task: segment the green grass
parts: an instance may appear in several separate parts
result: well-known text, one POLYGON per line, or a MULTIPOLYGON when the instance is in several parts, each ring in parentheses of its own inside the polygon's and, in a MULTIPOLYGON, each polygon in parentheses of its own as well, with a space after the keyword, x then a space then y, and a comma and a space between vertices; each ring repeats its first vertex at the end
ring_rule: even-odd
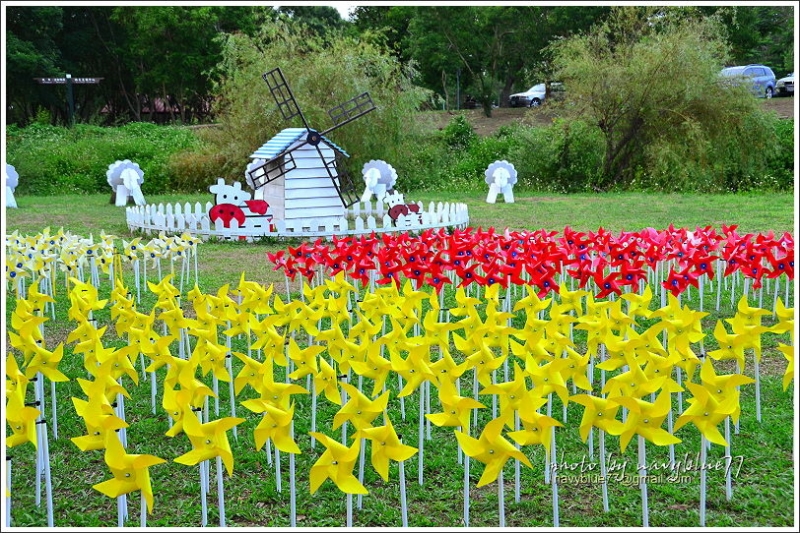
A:
MULTIPOLYGON (((738 224, 741 232, 794 231, 794 212, 792 195, 705 196, 640 194, 555 196, 529 195, 517 190, 517 203, 488 205, 483 194, 407 194, 407 200, 468 202, 473 226, 561 230, 567 225, 583 232, 603 227, 613 231, 654 228, 738 224)), ((795 525, 794 384, 785 392, 780 384, 786 361, 776 349, 778 342, 788 342, 788 335, 764 334, 761 387, 763 420, 756 422, 754 386, 742 386, 742 420, 739 434, 732 437, 732 456, 743 456, 741 470, 734 478, 733 500, 725 501, 723 473, 712 469, 708 474, 707 525, 722 527, 787 527, 795 525)), ((81 453, 69 438, 84 434, 85 426, 75 412, 69 397, 85 397, 75 379, 86 375, 80 358, 67 344, 61 368, 72 380, 58 385, 59 438, 50 440, 56 527, 107 527, 116 525, 116 503, 91 487, 110 476, 100 451, 81 453)), ((149 381, 140 378, 138 386, 125 377, 124 385, 132 397, 127 401, 129 453, 155 454, 168 462, 150 468, 156 503, 147 525, 165 527, 195 527, 200 525, 199 469, 174 463, 172 459, 191 449, 186 435, 166 438, 167 419, 160 407, 151 414, 149 381)), ((247 419, 238 429, 238 440, 228 433, 236 462, 234 476, 225 479, 227 525, 245 527, 285 527, 289 525, 288 457, 282 454, 283 492, 276 491, 275 469, 268 465, 264 451, 255 452, 251 432, 261 419, 238 404, 237 415, 247 419)), ((461 525, 463 472, 456 459, 456 442, 451 429, 432 427, 432 439, 424 442, 424 486, 417 483, 417 456, 405 463, 410 527, 457 527, 461 525)), ((19 210, 6 210, 6 230, 35 235, 46 226, 96 238, 101 230, 128 239, 123 209, 108 204, 108 195, 18 198, 19 210)), ((559 485, 561 526, 581 527, 633 527, 641 525, 641 501, 638 487, 609 484, 611 512, 603 513, 599 485, 570 482, 559 485)), ((215 293, 225 282, 235 286, 243 270, 248 280, 276 284, 276 291, 282 292, 283 279, 266 264, 265 251, 285 248, 285 244, 206 243, 200 245, 200 285, 204 293, 215 293)), ((328 481, 312 496, 308 489, 308 471, 323 449, 310 450, 310 400, 301 396, 295 416, 297 441, 303 453, 297 457, 297 514, 300 527, 337 527, 345 524, 345 496, 328 481)), ((551 487, 543 483, 544 456, 542 447, 523 447, 535 468, 522 467, 521 502, 513 502, 513 461, 504 468, 506 521, 508 527, 549 527, 552 523, 551 487)), ((694 527, 698 526, 699 471, 689 471, 689 481, 649 485, 650 525, 658 527, 694 527)), ((398 466, 392 462, 388 484, 371 469, 367 451, 364 508, 353 513, 355 527, 400 526, 398 466)), ((12 508, 13 526, 38 528, 46 525, 45 507, 34 504, 35 465, 32 445, 6 449, 13 462, 12 508)), ((498 523, 497 484, 475 488, 484 467, 472 460, 471 477, 471 527, 496 527, 498 523)), ((558 460, 578 464, 588 451, 577 430, 583 407, 570 402, 566 426, 557 433, 558 460)), ((417 446, 418 394, 407 397, 405 421, 401 416, 396 381, 390 380, 389 416, 407 444, 417 446)), ((46 345, 54 348, 76 324, 67 319, 68 300, 62 289, 57 295, 57 319, 45 323, 46 345)), ((703 320, 705 350, 717 348, 711 332, 717 319, 734 316, 734 303, 726 292, 719 311, 713 310, 703 320)), ((677 459, 698 452, 699 433, 689 425, 675 433, 684 441, 675 448, 677 459)), ((633 475, 637 458, 635 440, 622 455, 616 437, 607 438, 608 449, 633 475)), ((317 428, 337 439, 342 434, 329 428, 338 407, 320 398, 317 428)), ((148 196, 148 202, 207 201, 211 196, 148 196)), ((217 522, 214 468, 209 503, 209 526, 217 522)), ((230 414, 227 383, 220 383, 220 417, 230 414)), ((666 461, 667 449, 647 444, 647 460, 666 461)), ((138 524, 139 492, 129 497, 132 526, 138 524)), ((149 311, 156 299, 145 290, 138 311, 149 311)), ((481 410, 479 428, 491 418, 491 399, 483 396, 487 409, 481 410)), ((121 347, 126 344, 109 331, 103 345, 121 347)), ((720 461, 725 449, 713 445, 707 462, 720 461)), ((233 350, 247 353, 245 339, 233 338, 233 350)), ((96 313, 100 325, 110 323, 109 309, 96 313)), ((6 323, 15 305, 10 294, 6 301, 6 323)), ((696 310, 697 290, 683 300, 696 310)), ((552 415, 561 420, 561 402, 555 399, 552 415)), ((108 297, 108 281, 103 279, 100 297, 108 297)), ((134 281, 128 268, 124 280, 130 289, 134 281)), ((576 345, 585 349, 585 338, 577 334, 576 345)), ((729 365, 719 365, 718 373, 734 371, 729 365)), ((256 396, 249 388, 238 400, 256 396)), ((431 410, 439 411, 434 390, 431 410)), ((746 374, 753 375, 750 352, 746 374)), ((712 301, 708 293, 705 300, 708 312, 712 301)), ((763 322, 769 326, 775 321, 768 315, 763 322)), ((276 381, 283 377, 283 370, 277 369, 276 381)), ((217 419, 211 399, 210 416, 217 419)), ((234 373, 241 367, 235 358, 234 373)))

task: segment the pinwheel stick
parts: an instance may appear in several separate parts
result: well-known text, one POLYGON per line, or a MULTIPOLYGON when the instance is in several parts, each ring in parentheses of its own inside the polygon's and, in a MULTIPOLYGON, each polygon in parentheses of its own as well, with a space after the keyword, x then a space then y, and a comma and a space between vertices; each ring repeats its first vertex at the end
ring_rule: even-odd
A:
MULTIPOLYGON (((464 458, 464 488, 463 492, 464 504, 463 518, 465 527, 469 527, 470 501, 469 485, 470 483, 470 457, 466 452, 463 454, 464 458)), ((469 424, 464 429, 465 434, 469 435, 469 424)))
POLYGON ((648 497, 646 478, 647 473, 646 464, 646 457, 645 440, 643 436, 639 435, 638 438, 638 452, 640 484, 642 503, 643 527, 649 527, 649 520, 648 497))
POLYGON ((5 527, 7 528, 11 527, 11 497, 12 475, 12 462, 10 457, 6 457, 7 470, 6 471, 6 485, 7 489, 5 499, 5 527))
MULTIPOLYGON (((554 471, 551 480, 552 493, 553 511, 553 523, 554 527, 559 527, 560 522, 559 515, 559 498, 557 478, 554 471)), ((551 437, 551 450, 552 464, 556 465, 557 463, 555 429, 556 428, 552 428, 551 437)))
POLYGON ((217 455, 216 460, 217 488, 218 496, 219 517, 220 527, 225 527, 226 523, 226 517, 224 497, 223 470, 221 456, 217 455))
MULTIPOLYGON (((290 452, 289 455, 289 466, 290 488, 290 527, 296 527, 296 488, 295 465, 295 454, 290 452)), ((294 440, 294 423, 293 419, 290 423, 290 435, 292 440, 294 440)))
POLYGON ((408 527, 408 515, 407 508, 406 487, 405 470, 404 465, 404 461, 400 461, 399 464, 400 492, 401 505, 402 525, 404 528, 408 527))
POLYGON ((145 498, 143 493, 141 494, 140 517, 140 527, 145 528, 147 524, 147 506, 145 498))
POLYGON ((732 497, 731 468, 731 463, 732 459, 731 455, 730 436, 730 417, 725 417, 725 430, 726 450, 725 454, 726 464, 726 475, 725 486, 726 500, 730 501, 732 497))
POLYGON ((755 384, 756 408, 756 418, 758 422, 761 422, 761 406, 760 367, 760 363, 759 358, 756 354, 754 360, 755 384))
POLYGON ((497 477, 498 489, 498 497, 499 523, 499 527, 504 528, 505 526, 505 513, 504 490, 504 479, 502 467, 497 477))
POLYGON ((351 493, 347 493, 346 500, 347 513, 346 522, 347 527, 351 529, 353 522, 353 496, 351 493))
MULTIPOLYGON (((359 483, 363 484, 364 479, 365 457, 366 439, 361 438, 360 446, 359 459, 359 468, 358 477, 359 483)), ((363 506, 363 494, 358 494, 357 501, 357 509, 361 510, 363 506)))
POLYGON ((204 528, 207 524, 207 493, 206 470, 208 461, 205 460, 200 463, 200 480, 201 502, 201 524, 204 528))
POLYGON ((700 519, 700 526, 705 528, 706 516, 706 470, 704 466, 706 463, 706 445, 707 441, 704 435, 701 434, 700 453, 700 463, 701 467, 700 478, 700 507, 699 511, 700 519))
POLYGON ((424 382, 419 385, 419 408, 418 449, 419 447, 418 456, 418 483, 423 486, 423 477, 424 473, 423 469, 424 445, 424 434, 425 420, 424 416, 425 404, 425 384, 424 382))
POLYGON ((599 448, 601 475, 602 479, 601 484, 602 499, 604 512, 609 512, 608 490, 607 475, 607 466, 605 448, 605 431, 601 429, 598 429, 599 448))

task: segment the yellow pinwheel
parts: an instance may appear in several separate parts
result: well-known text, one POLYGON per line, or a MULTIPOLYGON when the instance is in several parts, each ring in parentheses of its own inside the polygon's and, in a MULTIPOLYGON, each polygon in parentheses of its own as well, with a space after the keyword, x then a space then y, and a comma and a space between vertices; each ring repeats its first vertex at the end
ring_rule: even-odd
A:
POLYGON ((739 393, 738 386, 748 384, 753 384, 755 380, 743 374, 737 373, 725 375, 718 375, 715 370, 713 364, 712 359, 706 359, 701 366, 700 373, 700 378, 701 382, 707 389, 710 394, 720 403, 730 396, 734 396, 736 408, 730 415, 733 422, 737 424, 741 410, 739 404, 739 393))
POLYGON ((513 380, 507 382, 487 385, 479 393, 483 395, 490 394, 496 395, 499 399, 500 411, 500 415, 509 414, 519 409, 522 401, 529 391, 526 380, 526 376, 518 363, 514 361, 514 376, 513 380))
POLYGON ((455 362, 453 358, 448 352, 444 352, 440 359, 430 364, 430 368, 433 375, 432 381, 438 388, 443 382, 448 381, 453 382, 463 374, 468 369, 468 363, 465 361, 459 364, 455 362))
POLYGON ((628 302, 628 310, 627 314, 632 318, 639 316, 645 319, 649 319, 652 313, 649 309, 650 304, 652 300, 652 291, 649 284, 646 285, 641 295, 633 293, 626 293, 621 295, 620 298, 628 302))
POLYGON ((787 366, 783 376, 782 383, 784 391, 787 389, 790 383, 794 378, 795 369, 794 366, 794 357, 795 353, 793 347, 782 343, 778 343, 778 349, 783 355, 787 361, 787 366))
POLYGON ((586 394, 578 394, 570 397, 570 400, 584 406, 584 410, 579 429, 581 439, 586 443, 591 427, 595 427, 608 433, 615 434, 620 434, 623 429, 623 423, 615 418, 621 406, 615 401, 592 395, 586 394))
POLYGON ((348 447, 322 433, 316 432, 308 433, 320 442, 326 449, 310 469, 310 491, 313 495, 325 480, 331 479, 341 491, 350 494, 368 494, 367 490, 352 473, 354 467, 359 455, 361 439, 355 439, 352 445, 348 447))
POLYGON ((713 359, 718 360, 734 359, 738 362, 740 370, 745 368, 745 356, 744 351, 748 343, 747 335, 738 333, 729 334, 726 329, 722 320, 718 320, 714 329, 713 334, 719 345, 718 349, 709 351, 707 355, 713 359))
POLYGON ((183 420, 183 431, 189 438, 192 445, 192 450, 174 459, 178 463, 188 465, 196 465, 202 461, 214 458, 219 456, 224 464, 229 475, 233 474, 234 460, 227 436, 227 431, 246 420, 242 418, 226 417, 202 424, 195 416, 187 414, 183 420))
POLYGON ((379 343, 370 343, 367 347, 367 356, 365 361, 353 361, 350 365, 356 374, 373 380, 373 386, 372 397, 377 396, 384 387, 387 378, 392 369, 391 362, 380 355, 382 345, 379 343))
POLYGON ((409 459, 418 452, 418 448, 403 444, 396 433, 391 421, 388 416, 384 413, 385 424, 382 426, 366 428, 360 433, 363 437, 371 441, 371 460, 375 469, 384 480, 388 482, 390 459, 399 462, 409 459))
MULTIPOLYGON (((548 456, 550 455, 551 445, 553 441, 553 433, 555 427, 563 427, 562 423, 549 416, 541 414, 537 411, 547 402, 544 398, 539 397, 534 391, 527 391, 520 404, 519 415, 524 429, 513 431, 508 433, 509 437, 520 445, 534 445, 539 444, 543 446, 548 456)), ((508 426, 511 420, 507 420, 508 426)))
POLYGON ((476 346, 466 341, 456 334, 453 337, 456 348, 464 354, 469 354, 466 358, 466 362, 469 368, 474 368, 477 374, 478 382, 484 386, 489 386, 492 382, 492 373, 502 366, 505 356, 496 356, 490 348, 484 345, 476 346))
POLYGON ((107 496, 113 498, 135 491, 140 490, 146 503, 148 512, 152 512, 153 504, 153 494, 148 467, 167 462, 165 460, 152 455, 140 454, 127 454, 118 436, 113 432, 108 432, 106 438, 104 460, 113 474, 113 478, 94 485, 92 487, 107 496))
POLYGON ((439 385, 438 390, 438 394, 442 407, 443 412, 439 413, 429 413, 424 416, 439 427, 456 427, 467 428, 469 424, 469 419, 472 409, 485 408, 486 406, 473 398, 461 396, 457 393, 455 385, 452 381, 446 380, 442 380, 439 385))
POLYGON ((532 469, 532 465, 527 457, 523 454, 510 442, 500 434, 509 417, 505 415, 494 419, 487 423, 479 438, 476 439, 461 431, 455 430, 455 434, 459 444, 464 452, 469 456, 485 464, 485 469, 476 487, 481 487, 495 481, 506 462, 510 458, 517 459, 532 469))
POLYGON ((649 441, 659 446, 664 446, 681 442, 682 441, 661 427, 671 408, 671 396, 669 392, 661 391, 653 403, 636 398, 621 396, 610 400, 630 409, 622 428, 609 428, 608 434, 620 436, 620 446, 623 453, 633 436, 637 434, 649 441))
POLYGON ((265 445, 270 439, 281 452, 298 454, 302 453, 291 435, 291 425, 296 407, 292 402, 288 409, 284 410, 262 399, 252 399, 241 402, 244 407, 256 413, 263 413, 263 418, 254 430, 255 445, 257 450, 261 450, 265 445))
POLYGON ((86 435, 71 438, 72 442, 82 451, 97 450, 104 449, 106 445, 106 435, 120 429, 127 428, 128 424, 115 414, 112 406, 104 396, 100 395, 99 397, 90 397, 88 401, 73 397, 71 398, 77 414, 83 418, 87 431, 86 435))
POLYGON ((690 405, 677 419, 674 426, 674 432, 690 422, 696 426, 703 436, 710 442, 723 446, 729 445, 716 427, 738 409, 738 398, 732 394, 720 401, 702 385, 695 383, 687 383, 687 387, 691 392, 693 396, 687 400, 690 405))
POLYGON ((34 377, 37 373, 41 373, 49 380, 55 382, 60 382, 69 381, 69 378, 58 369, 58 366, 63 357, 63 344, 59 344, 55 350, 51 351, 37 345, 34 350, 34 355, 28 363, 25 370, 26 377, 30 379, 34 377))
POLYGON ((746 340, 745 348, 751 348, 753 349, 756 360, 760 362, 762 353, 761 346, 761 334, 770 330, 768 327, 761 325, 761 317, 770 313, 764 309, 751 307, 747 304, 747 297, 743 296, 740 300, 737 306, 737 311, 732 319, 725 319, 732 327, 734 334, 742 335, 746 340))
POLYGON ((389 394, 388 390, 374 400, 371 400, 356 387, 343 381, 341 385, 349 397, 348 401, 344 404, 334 416, 332 429, 337 429, 345 422, 350 422, 358 430, 362 430, 370 427, 373 420, 385 410, 388 404, 389 394))
POLYGON ((575 311, 575 316, 579 317, 583 315, 583 299, 590 294, 589 291, 580 289, 571 291, 566 288, 566 284, 559 285, 559 297, 561 304, 565 311, 575 311))
MULTIPOLYGON (((552 298, 541 300, 538 296, 537 292, 532 285, 524 285, 526 291, 526 295, 515 303, 512 309, 514 312, 522 310, 526 313, 526 320, 535 319, 539 313, 547 309, 552 302, 552 298)), ((580 308, 580 298, 584 295, 589 293, 586 291, 576 291, 567 295, 563 291, 567 291, 562 284, 560 293, 562 300, 562 304, 566 310, 580 308), (571 296, 577 296, 572 299, 571 296), (577 294, 580 292, 584 294, 577 294)))
POLYGON ((410 395, 425 381, 433 381, 434 375, 430 367, 431 362, 428 358, 430 354, 428 347, 424 345, 413 347, 409 350, 408 358, 404 359, 398 354, 393 351, 390 355, 390 359, 392 366, 392 370, 402 376, 405 382, 403 389, 399 392, 398 397, 404 397, 410 395))
POLYGON ((263 366, 262 380, 260 391, 262 399, 283 410, 288 410, 291 400, 292 395, 310 393, 303 387, 293 383, 288 383, 276 382, 274 378, 274 364, 267 360, 263 366))
POLYGON ((28 384, 19 379, 17 387, 23 387, 23 392, 15 392, 9 395, 6 403, 5 416, 12 433, 6 437, 6 446, 10 448, 30 441, 37 448, 36 421, 41 413, 38 409, 30 406, 26 406, 24 402, 24 387, 28 384))
POLYGON ((792 345, 794 342, 794 308, 786 308, 780 297, 778 297, 775 306, 775 314, 778 320, 769 330, 771 332, 777 334, 781 334, 788 331, 790 334, 790 341, 792 345))
POLYGON ((337 405, 341 405, 341 396, 339 390, 339 380, 335 370, 325 359, 320 358, 319 363, 319 371, 314 377, 313 381, 315 394, 324 393, 326 398, 333 403, 337 405))

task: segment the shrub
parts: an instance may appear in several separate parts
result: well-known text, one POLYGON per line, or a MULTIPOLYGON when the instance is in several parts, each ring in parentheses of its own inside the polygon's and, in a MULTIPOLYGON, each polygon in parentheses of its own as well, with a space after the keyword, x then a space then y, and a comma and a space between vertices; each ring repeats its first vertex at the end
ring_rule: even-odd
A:
POLYGON ((143 194, 151 194, 175 191, 179 189, 179 184, 172 183, 173 177, 169 164, 170 157, 174 154, 197 146, 201 143, 189 128, 170 126, 162 126, 146 123, 132 123, 120 128, 105 128, 87 125, 76 125, 72 128, 58 127, 34 123, 27 127, 7 130, 7 152, 8 162, 15 166, 20 176, 18 190, 20 194, 49 195, 68 193, 84 193, 88 194, 110 192, 106 174, 109 165, 118 160, 129 159, 139 164, 144 172, 143 194))

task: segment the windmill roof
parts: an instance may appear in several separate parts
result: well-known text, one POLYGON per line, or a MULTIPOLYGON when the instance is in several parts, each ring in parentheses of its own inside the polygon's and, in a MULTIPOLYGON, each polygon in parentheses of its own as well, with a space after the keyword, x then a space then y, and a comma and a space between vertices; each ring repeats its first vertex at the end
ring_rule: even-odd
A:
MULTIPOLYGON (((283 130, 273 137, 253 153, 250 157, 253 159, 264 159, 268 160, 280 154, 308 133, 307 128, 288 128, 283 130)), ((343 154, 347 157, 350 157, 343 149, 324 136, 321 137, 323 141, 343 154)))

